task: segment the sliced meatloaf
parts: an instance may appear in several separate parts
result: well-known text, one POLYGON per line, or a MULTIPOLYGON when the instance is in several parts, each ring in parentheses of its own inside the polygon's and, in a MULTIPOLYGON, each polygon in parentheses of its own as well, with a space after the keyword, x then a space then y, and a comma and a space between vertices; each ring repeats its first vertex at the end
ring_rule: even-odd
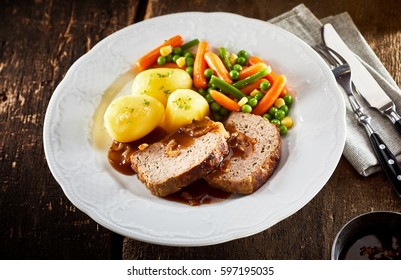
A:
POLYGON ((210 172, 217 168, 229 151, 227 140, 229 135, 222 123, 213 121, 207 118, 205 120, 196 122, 190 125, 180 129, 174 133, 169 135, 161 141, 150 145, 142 151, 135 152, 131 157, 132 168, 136 172, 138 177, 154 195, 162 197, 178 191, 196 180, 205 176, 210 172))
POLYGON ((230 152, 219 168, 205 176, 206 181, 212 186, 228 192, 243 194, 249 194, 255 192, 265 183, 275 170, 279 162, 281 154, 281 140, 278 127, 260 116, 247 113, 235 112, 230 115, 225 124, 226 129, 230 132, 231 135, 229 140, 230 152))

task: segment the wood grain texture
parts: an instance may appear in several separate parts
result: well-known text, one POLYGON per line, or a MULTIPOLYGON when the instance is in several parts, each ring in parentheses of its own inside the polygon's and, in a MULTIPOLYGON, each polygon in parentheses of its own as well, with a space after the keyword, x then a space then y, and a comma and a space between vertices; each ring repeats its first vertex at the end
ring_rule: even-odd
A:
MULTIPOLYGON (((123 258, 132 259, 275 259, 330 259, 331 245, 338 230, 350 219, 362 213, 377 210, 384 210, 401 211, 401 202, 392 190, 390 185, 381 173, 364 178, 357 174, 345 158, 342 158, 336 171, 320 193, 302 209, 292 216, 269 229, 253 236, 217 245, 198 248, 177 248, 173 250, 169 247, 149 244, 126 238, 124 242, 123 258)), ((235 13, 264 20, 268 20, 289 10, 299 4, 304 3, 319 19, 348 11, 363 35, 400 86, 400 72, 397 68, 400 57, 400 30, 401 20, 393 14, 399 7, 399 1, 388 1, 385 6, 381 1, 226 1, 219 1, 215 4, 205 4, 205 1, 160 1, 154 0, 149 3, 145 16, 147 18, 170 13, 189 11, 201 11, 210 12, 219 11, 235 13), (395 17, 389 21, 389 14, 395 17)))
POLYGON ((42 133, 44 116, 52 93, 73 63, 106 36, 126 26, 141 20, 165 14, 188 11, 222 11, 267 20, 291 9, 302 2, 319 18, 348 11, 359 29, 397 83, 401 85, 401 74, 399 70, 401 42, 401 19, 398 15, 401 2, 396 0, 383 2, 375 0, 299 1, 262 0, 258 1, 164 0, 82 1, 40 0, 24 1, 0 0, 0 127, 4 130, 0 137, 0 259, 105 259, 122 257, 128 259, 328 259, 334 236, 343 224, 358 214, 374 210, 388 210, 401 211, 401 202, 395 195, 383 174, 379 173, 366 178, 360 177, 343 157, 336 170, 321 192, 301 210, 267 230, 253 236, 217 245, 195 248, 178 248, 148 244, 130 239, 121 237, 100 226, 77 208, 68 200, 48 169, 43 149, 42 133))
POLYGON ((129 24, 133 23, 138 5, 138 1, 34 1, 30 3, 21 1, 1 1, 0 16, 0 74, 0 125, 3 131, 0 137, 1 182, 0 197, 0 258, 21 259, 106 259, 111 257, 111 234, 80 211, 67 199, 49 171, 44 154, 42 137, 43 123, 48 102, 54 90, 74 61, 94 46, 99 40, 129 24))

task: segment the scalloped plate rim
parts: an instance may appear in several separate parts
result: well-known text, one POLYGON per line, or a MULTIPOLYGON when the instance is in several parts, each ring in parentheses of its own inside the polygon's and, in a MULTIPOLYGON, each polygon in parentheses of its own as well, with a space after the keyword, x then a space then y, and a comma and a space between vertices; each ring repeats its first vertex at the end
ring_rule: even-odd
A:
POLYGON ((282 220, 290 216, 299 210, 309 202, 323 187, 330 177, 341 156, 345 141, 345 110, 344 101, 332 76, 330 71, 323 61, 318 56, 313 54, 310 48, 303 42, 294 35, 285 31, 278 27, 266 22, 257 19, 249 18, 239 15, 222 12, 207 13, 201 12, 187 12, 165 15, 153 18, 125 27, 103 39, 93 47, 90 51, 79 58, 70 68, 63 79, 56 88, 52 97, 49 103, 45 118, 43 132, 45 152, 49 168, 55 179, 59 183, 68 199, 81 210, 101 225, 120 234, 142 241, 157 244, 179 246, 201 246, 217 244, 244 237, 253 235, 267 229, 282 220), (325 175, 325 178, 319 181, 320 185, 314 188, 312 192, 308 193, 308 197, 298 200, 297 206, 279 217, 275 217, 268 225, 262 224, 243 230, 229 232, 216 236, 196 239, 192 238, 157 238, 133 232, 125 227, 108 221, 107 217, 96 212, 96 209, 76 199, 66 188, 59 170, 51 155, 53 151, 49 142, 50 132, 49 128, 52 124, 50 117, 53 113, 54 107, 60 97, 64 86, 76 70, 92 53, 96 52, 122 32, 127 32, 133 28, 146 27, 148 23, 167 20, 182 16, 211 16, 216 15, 225 18, 232 18, 241 19, 250 23, 257 22, 265 24, 267 29, 272 29, 300 45, 304 45, 305 52, 312 56, 323 71, 328 83, 330 90, 337 91, 338 95, 337 100, 341 104, 337 107, 339 111, 340 122, 338 134, 339 138, 334 157, 336 160, 325 175))

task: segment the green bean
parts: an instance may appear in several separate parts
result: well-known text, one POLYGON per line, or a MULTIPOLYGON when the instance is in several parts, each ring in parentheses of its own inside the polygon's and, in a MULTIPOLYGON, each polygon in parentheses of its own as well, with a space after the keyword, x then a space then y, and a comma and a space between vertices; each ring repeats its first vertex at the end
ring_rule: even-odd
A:
POLYGON ((210 81, 213 85, 220 89, 223 93, 228 94, 232 96, 238 100, 239 100, 246 96, 238 89, 219 78, 214 75, 212 75, 210 81))
POLYGON ((224 47, 220 47, 219 50, 220 56, 222 60, 222 61, 226 68, 230 71, 232 67, 229 57, 229 55, 227 51, 224 47))
POLYGON ((194 39, 190 41, 182 45, 181 44, 181 49, 184 50, 186 50, 195 46, 199 44, 199 40, 198 39, 194 39))
POLYGON ((255 82, 265 76, 271 72, 271 68, 269 67, 265 67, 267 68, 264 68, 258 72, 244 79, 238 81, 232 84, 232 86, 238 89, 240 89, 254 82, 255 82))

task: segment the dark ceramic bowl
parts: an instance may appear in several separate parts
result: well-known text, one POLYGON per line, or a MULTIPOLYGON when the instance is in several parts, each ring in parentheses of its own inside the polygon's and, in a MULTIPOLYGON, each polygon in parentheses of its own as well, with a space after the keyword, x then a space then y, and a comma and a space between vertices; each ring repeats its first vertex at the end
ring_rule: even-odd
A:
POLYGON ((334 260, 377 260, 392 259, 401 260, 401 213, 384 211, 378 211, 363 214, 356 217, 343 226, 337 235, 333 243, 331 257, 334 260))

